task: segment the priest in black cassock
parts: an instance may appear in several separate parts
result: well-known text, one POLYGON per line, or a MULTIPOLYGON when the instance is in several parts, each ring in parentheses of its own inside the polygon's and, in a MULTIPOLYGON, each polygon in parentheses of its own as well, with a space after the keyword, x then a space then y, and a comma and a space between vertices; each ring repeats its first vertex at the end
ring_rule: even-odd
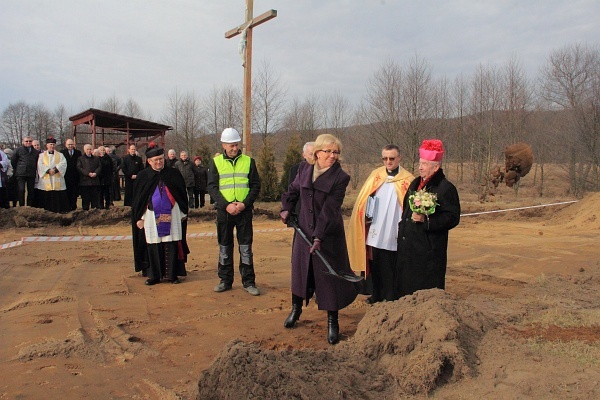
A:
POLYGON ((134 258, 136 271, 142 271, 147 278, 145 285, 153 285, 159 283, 163 278, 174 284, 180 283, 178 277, 187 275, 185 265, 189 251, 186 240, 188 202, 186 185, 181 174, 177 169, 164 167, 164 150, 154 144, 150 143, 146 152, 147 161, 150 167, 140 171, 134 182, 132 205, 132 221, 134 258))

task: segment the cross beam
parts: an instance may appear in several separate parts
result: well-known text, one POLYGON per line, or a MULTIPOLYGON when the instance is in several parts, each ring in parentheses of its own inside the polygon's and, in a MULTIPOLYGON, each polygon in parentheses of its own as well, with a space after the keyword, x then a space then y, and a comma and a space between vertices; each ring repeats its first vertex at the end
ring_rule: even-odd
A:
POLYGON ((253 19, 253 0, 246 0, 246 18, 244 23, 230 30, 225 33, 225 38, 229 39, 238 35, 245 31, 246 37, 246 42, 244 58, 244 77, 243 100, 244 105, 243 116, 243 149, 245 154, 251 156, 251 85, 252 45, 252 28, 270 20, 278 15, 276 10, 270 10, 253 19))

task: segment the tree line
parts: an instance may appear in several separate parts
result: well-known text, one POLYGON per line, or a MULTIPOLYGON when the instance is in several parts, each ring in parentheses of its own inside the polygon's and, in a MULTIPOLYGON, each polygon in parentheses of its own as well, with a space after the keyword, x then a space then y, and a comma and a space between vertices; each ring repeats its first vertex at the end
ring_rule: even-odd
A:
MULTIPOLYGON (((352 177, 353 187, 360 185, 371 165, 378 162, 381 146, 390 143, 399 144, 403 153, 403 166, 414 172, 418 163, 418 146, 423 139, 436 137, 446 144, 446 159, 453 167, 448 172, 456 182, 470 183, 484 191, 492 168, 503 163, 503 149, 510 144, 524 141, 532 147, 540 180, 539 193, 543 196, 544 164, 558 163, 568 176, 571 195, 580 196, 587 191, 599 191, 600 184, 600 52, 597 46, 576 43, 552 50, 534 78, 528 76, 518 58, 514 57, 502 65, 477 65, 472 73, 452 77, 435 77, 432 65, 416 54, 403 65, 391 59, 384 61, 369 78, 362 99, 354 105, 341 93, 325 95, 314 94, 302 99, 290 96, 284 82, 267 61, 263 61, 253 76, 252 107, 253 152, 263 181, 262 200, 276 200, 287 185, 287 168, 299 161, 302 145, 325 131, 342 139, 344 165, 352 177)), ((219 137, 225 127, 234 127, 241 131, 242 119, 242 98, 241 87, 216 87, 203 98, 192 92, 181 93, 177 88, 168 98, 159 122, 174 127, 167 137, 167 147, 209 157, 220 150, 219 137)), ((0 141, 15 147, 26 134, 42 140, 50 133, 64 141, 70 134, 71 127, 65 107, 61 105, 51 112, 42 104, 29 105, 19 101, 3 110, 0 141)), ((143 119, 150 119, 133 99, 122 102, 114 96, 101 104, 100 109, 143 119)))

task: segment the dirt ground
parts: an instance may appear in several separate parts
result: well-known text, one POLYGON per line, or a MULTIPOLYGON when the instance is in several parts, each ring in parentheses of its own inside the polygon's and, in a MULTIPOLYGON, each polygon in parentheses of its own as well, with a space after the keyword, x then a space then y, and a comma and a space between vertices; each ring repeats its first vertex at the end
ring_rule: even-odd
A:
MULTIPOLYGON (((397 301, 368 306, 363 295, 340 313, 341 344, 330 346, 326 340, 326 315, 313 304, 305 309, 295 329, 282 328, 290 308, 289 272, 292 231, 267 215, 256 216, 254 253, 257 284, 263 294, 254 298, 243 290, 236 275, 233 291, 214 293, 218 248, 210 215, 193 211, 188 232, 198 234, 188 240, 191 249, 187 276, 180 285, 144 286, 144 278, 133 271, 130 240, 82 241, 81 236, 130 235, 126 209, 83 212, 51 219, 39 210, 23 209, 0 210, 0 245, 28 237, 73 236, 72 242, 40 241, 0 250, 0 398, 13 399, 63 398, 142 399, 346 398, 523 399, 600 399, 600 197, 597 193, 570 205, 463 217, 459 226, 451 232, 446 292, 434 290, 420 292, 397 301)), ((549 203, 558 199, 513 198, 482 204, 462 197, 463 213, 549 203)))

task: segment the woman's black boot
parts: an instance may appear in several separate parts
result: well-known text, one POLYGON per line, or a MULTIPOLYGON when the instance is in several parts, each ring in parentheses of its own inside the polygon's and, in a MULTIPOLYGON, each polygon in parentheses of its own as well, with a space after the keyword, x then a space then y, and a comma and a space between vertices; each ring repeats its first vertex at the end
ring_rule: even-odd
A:
POLYGON ((330 344, 334 344, 338 343, 339 339, 339 330, 338 315, 338 311, 328 311, 328 341, 330 344))
POLYGON ((293 328, 296 323, 299 319, 302 312, 302 305, 303 299, 296 295, 292 294, 292 307, 291 312, 287 318, 284 323, 284 328, 293 328))

